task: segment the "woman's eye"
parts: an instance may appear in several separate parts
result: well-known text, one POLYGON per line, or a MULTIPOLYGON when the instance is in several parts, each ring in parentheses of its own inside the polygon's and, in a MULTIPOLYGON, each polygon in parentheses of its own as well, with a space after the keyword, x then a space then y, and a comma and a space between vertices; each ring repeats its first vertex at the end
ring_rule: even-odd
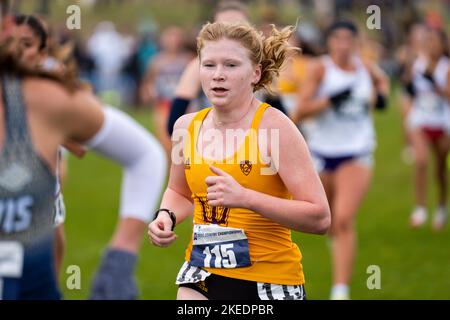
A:
POLYGON ((29 48, 33 46, 33 44, 29 41, 21 41, 20 44, 21 47, 25 48, 29 48))
POLYGON ((229 61, 225 63, 225 66, 230 67, 237 67, 238 65, 238 63, 231 61, 229 61))

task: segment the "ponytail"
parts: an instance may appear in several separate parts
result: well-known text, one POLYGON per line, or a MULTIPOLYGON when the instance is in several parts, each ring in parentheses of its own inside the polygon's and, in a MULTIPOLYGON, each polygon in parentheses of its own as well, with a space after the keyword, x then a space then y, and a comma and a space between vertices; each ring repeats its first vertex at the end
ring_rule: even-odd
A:
POLYGON ((15 41, 12 37, 3 41, 0 45, 0 75, 6 75, 15 76, 20 78, 29 77, 36 77, 51 80, 57 82, 63 86, 68 90, 72 92, 83 87, 78 79, 76 73, 68 70, 64 72, 54 72, 43 70, 39 68, 31 68, 21 63, 18 57, 21 55, 20 49, 16 49, 15 41))
POLYGON ((275 25, 272 25, 271 35, 263 40, 263 46, 261 64, 261 77, 258 83, 255 85, 254 90, 256 91, 263 88, 272 93, 271 87, 272 81, 279 76, 283 64, 288 57, 290 53, 300 49, 289 45, 288 40, 296 28, 292 26, 288 26, 280 30, 276 29, 275 25))

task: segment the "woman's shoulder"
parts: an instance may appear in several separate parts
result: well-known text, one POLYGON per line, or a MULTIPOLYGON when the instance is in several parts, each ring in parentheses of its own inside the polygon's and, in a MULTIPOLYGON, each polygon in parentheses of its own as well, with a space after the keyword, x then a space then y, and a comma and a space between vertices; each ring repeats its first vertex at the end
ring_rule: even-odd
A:
POLYGON ((55 93, 69 95, 69 90, 62 84, 52 79, 49 79, 36 76, 30 76, 22 79, 22 82, 25 88, 38 89, 39 93, 47 94, 49 93, 55 93))
POLYGON ((287 130, 285 129, 293 124, 295 128, 295 126, 289 117, 287 116, 281 111, 271 106, 269 106, 265 111, 263 115, 260 123, 259 126, 260 129, 274 129, 287 130))
POLYGON ((269 106, 264 113, 260 123, 258 133, 259 137, 263 137, 263 139, 259 139, 259 145, 262 150, 268 150, 269 154, 271 153, 271 149, 274 141, 277 149, 282 153, 296 151, 301 144, 299 144, 302 138, 299 130, 289 117, 279 110, 269 106))
POLYGON ((42 107, 54 107, 60 109, 64 106, 70 105, 71 100, 73 97, 73 93, 70 93, 68 89, 61 84, 55 81, 49 79, 45 79, 36 77, 28 77, 22 80, 23 93, 26 99, 26 102, 35 105, 42 107))
POLYGON ((182 115, 181 117, 177 119, 174 125, 174 130, 180 129, 184 129, 186 130, 188 129, 190 124, 195 117, 200 111, 196 112, 195 112, 182 115))
POLYGON ((327 55, 323 55, 316 57, 312 58, 308 61, 308 65, 307 68, 310 74, 317 75, 318 77, 322 76, 325 72, 326 67, 331 63, 330 61, 330 57, 327 55))

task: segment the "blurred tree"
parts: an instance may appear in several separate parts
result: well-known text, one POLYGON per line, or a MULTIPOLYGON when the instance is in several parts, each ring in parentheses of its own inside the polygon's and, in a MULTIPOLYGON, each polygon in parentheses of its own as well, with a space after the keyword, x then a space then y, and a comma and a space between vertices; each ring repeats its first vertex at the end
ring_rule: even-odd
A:
POLYGON ((202 3, 200 14, 200 17, 201 23, 211 20, 214 10, 218 3, 223 1, 211 0, 203 0, 202 3))
POLYGON ((36 6, 35 13, 36 13, 45 17, 49 16, 50 14, 50 1, 48 0, 40 0, 36 2, 36 6))

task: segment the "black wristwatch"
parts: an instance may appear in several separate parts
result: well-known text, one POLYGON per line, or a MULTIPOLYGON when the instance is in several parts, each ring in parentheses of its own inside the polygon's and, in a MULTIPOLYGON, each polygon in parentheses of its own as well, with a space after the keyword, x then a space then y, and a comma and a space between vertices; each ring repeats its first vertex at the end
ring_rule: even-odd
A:
POLYGON ((161 211, 167 212, 169 215, 172 222, 172 226, 171 231, 173 231, 176 224, 176 217, 174 213, 170 210, 169 209, 161 208, 155 212, 155 216, 153 220, 155 220, 158 216, 161 211))

